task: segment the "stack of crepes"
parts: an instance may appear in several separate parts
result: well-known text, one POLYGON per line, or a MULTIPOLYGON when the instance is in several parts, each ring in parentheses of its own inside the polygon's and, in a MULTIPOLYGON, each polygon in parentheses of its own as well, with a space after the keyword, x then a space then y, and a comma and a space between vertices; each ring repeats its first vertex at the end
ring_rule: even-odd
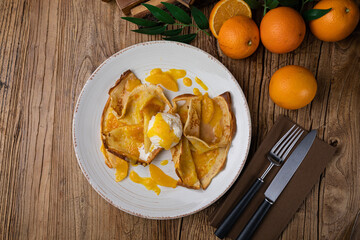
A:
POLYGON ((121 159, 135 163, 149 164, 162 149, 154 146, 147 135, 147 127, 151 117, 155 115, 159 112, 167 111, 171 109, 171 104, 165 96, 161 87, 152 85, 143 85, 139 79, 128 69, 120 78, 116 83, 109 91, 109 98, 103 111, 101 123, 101 136, 105 152, 106 164, 110 167, 115 167, 121 159))
POLYGON ((180 179, 178 184, 189 188, 200 189, 201 186, 205 190, 209 185, 212 179, 224 168, 233 136, 236 130, 235 118, 231 109, 231 97, 228 91, 212 99, 206 94, 198 96, 187 94, 178 96, 173 99, 173 112, 177 112, 180 116, 183 124, 183 136, 180 143, 171 149, 172 156, 175 166, 175 170, 180 179))
MULTIPOLYGON (((169 102, 160 86, 150 85, 145 85, 128 69, 109 91, 109 97, 103 112, 101 124, 101 136, 106 164, 111 168, 128 168, 127 162, 138 163, 145 165, 149 164, 163 148, 154 146, 147 135, 148 126, 151 118, 160 112, 167 112, 173 114, 179 114, 183 125, 183 135, 179 143, 170 149, 175 166, 175 171, 179 177, 178 185, 194 189, 207 188, 213 178, 224 167, 232 138, 236 128, 235 119, 231 110, 231 98, 228 92, 214 98, 210 99, 206 93, 203 97, 187 94, 173 98, 173 106, 169 102)), ((122 179, 128 174, 123 171, 122 179)))

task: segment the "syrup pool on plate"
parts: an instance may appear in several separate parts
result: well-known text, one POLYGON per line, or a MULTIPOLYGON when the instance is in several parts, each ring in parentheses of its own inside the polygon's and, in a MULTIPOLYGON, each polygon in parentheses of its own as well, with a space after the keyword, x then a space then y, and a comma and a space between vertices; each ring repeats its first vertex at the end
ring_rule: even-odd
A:
POLYGON ((206 91, 208 91, 208 87, 206 86, 202 80, 197 77, 195 77, 195 81, 206 91))
POLYGON ((159 195, 161 191, 159 187, 158 187, 156 183, 152 178, 148 177, 140 177, 135 171, 131 171, 129 176, 132 181, 136 183, 141 184, 146 187, 146 189, 154 191, 157 195, 159 195))
POLYGON ((158 185, 167 187, 176 188, 177 184, 177 180, 176 180, 171 177, 167 175, 158 167, 156 165, 150 164, 149 168, 151 176, 151 177, 158 185))
POLYGON ((194 95, 201 96, 202 95, 198 88, 194 88, 193 91, 194 95))
POLYGON ((184 78, 183 79, 183 84, 188 87, 192 86, 192 80, 190 78, 186 77, 184 78))
POLYGON ((151 177, 140 177, 135 171, 131 171, 129 176, 130 180, 136 183, 143 185, 147 189, 153 191, 158 195, 159 195, 161 191, 158 185, 166 187, 176 188, 177 184, 177 180, 174 179, 163 172, 160 168, 153 164, 149 164, 149 169, 151 177))
POLYGON ((167 160, 163 160, 159 163, 163 166, 167 165, 169 161, 167 160))
POLYGON ((186 71, 181 69, 171 69, 165 72, 161 71, 163 70, 159 68, 155 68, 150 71, 150 75, 144 79, 146 81, 153 84, 160 84, 165 88, 176 93, 179 89, 177 81, 177 80, 186 76, 186 71))

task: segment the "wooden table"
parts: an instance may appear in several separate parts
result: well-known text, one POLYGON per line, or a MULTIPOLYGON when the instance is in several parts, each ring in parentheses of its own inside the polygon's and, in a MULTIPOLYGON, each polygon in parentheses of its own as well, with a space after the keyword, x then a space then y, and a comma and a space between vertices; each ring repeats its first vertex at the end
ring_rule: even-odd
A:
MULTIPOLYGON (((120 19, 122 15, 115 2, 107 3, 96 0, 87 1, 83 0, 40 1, 8 0, 0 3, 0 216, 0 236, 13 239, 206 239, 216 239, 209 224, 207 215, 215 209, 216 204, 196 214, 180 219, 165 221, 146 220, 122 212, 105 201, 90 186, 78 166, 73 149, 72 138, 72 117, 77 98, 87 78, 104 60, 116 52, 130 45, 160 38, 144 36, 129 31, 135 27, 120 19)), ((208 52, 220 60, 234 74, 246 95, 252 118, 252 133, 251 156, 279 115, 284 114, 307 129, 320 128, 319 137, 337 147, 336 155, 324 172, 308 197, 282 235, 281 239, 338 239, 346 235, 360 207, 360 40, 359 28, 347 39, 337 43, 324 43, 308 33, 299 49, 288 54, 272 54, 260 46, 254 55, 244 60, 231 60, 221 53, 214 38, 202 35, 191 44, 208 52), (314 101, 305 108, 295 111, 290 111, 279 108, 269 99, 268 86, 270 77, 278 68, 290 64, 295 64, 307 67, 314 73, 318 82, 318 92, 314 101)), ((260 11, 255 14, 258 24, 261 17, 260 11)), ((208 16, 212 6, 204 10, 208 16)))

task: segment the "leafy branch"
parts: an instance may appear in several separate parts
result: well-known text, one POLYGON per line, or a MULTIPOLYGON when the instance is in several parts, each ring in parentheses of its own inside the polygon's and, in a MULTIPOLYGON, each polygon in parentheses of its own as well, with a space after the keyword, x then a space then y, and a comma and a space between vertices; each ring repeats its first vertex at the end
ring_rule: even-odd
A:
POLYGON ((306 3, 314 1, 312 0, 261 0, 263 1, 257 0, 245 0, 250 7, 252 9, 256 9, 263 5, 264 9, 263 15, 264 15, 268 12, 267 11, 275 8, 279 6, 282 6, 291 7, 299 11, 302 15, 305 20, 308 21, 314 20, 319 18, 323 16, 331 10, 331 8, 327 9, 312 9, 305 11, 304 12, 304 7, 306 3))
POLYGON ((140 18, 128 17, 121 17, 125 20, 138 25, 138 29, 132 31, 143 34, 152 35, 162 35, 164 40, 176 41, 178 42, 189 43, 196 38, 197 34, 201 31, 210 36, 209 32, 207 31, 209 28, 208 20, 201 10, 193 6, 190 8, 191 12, 191 16, 179 7, 169 3, 161 2, 165 7, 169 11, 167 12, 162 9, 152 5, 146 4, 141 4, 147 8, 157 21, 149 20, 140 18), (185 34, 180 35, 184 29, 189 27, 193 27, 197 29, 195 33, 185 34), (175 29, 169 30, 168 27, 170 26, 178 26, 180 27, 175 29), (194 19, 195 24, 192 23, 194 19))

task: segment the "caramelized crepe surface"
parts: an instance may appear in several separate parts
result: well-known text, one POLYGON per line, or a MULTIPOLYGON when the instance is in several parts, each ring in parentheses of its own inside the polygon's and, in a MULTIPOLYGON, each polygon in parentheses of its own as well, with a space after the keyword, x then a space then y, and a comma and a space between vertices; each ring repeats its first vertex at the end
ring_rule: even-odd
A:
POLYGON ((184 126, 184 138, 180 144, 176 146, 172 153, 173 160, 175 164, 176 172, 180 179, 182 185, 192 188, 199 188, 198 184, 192 176, 196 175, 203 189, 207 188, 212 180, 225 166, 227 156, 231 143, 232 138, 236 130, 235 119, 231 109, 231 98, 229 92, 226 92, 210 100, 207 94, 203 96, 197 96, 189 94, 181 95, 173 99, 173 103, 174 107, 171 111, 177 112, 180 116, 184 126), (193 167, 183 167, 185 166, 195 166, 193 167), (190 178, 194 181, 189 181, 190 178))
POLYGON ((137 163, 149 164, 161 150, 161 148, 157 148, 152 145, 146 133, 147 127, 150 120, 156 113, 164 111, 173 107, 165 96, 161 87, 152 85, 143 85, 139 79, 128 69, 120 78, 116 83, 109 91, 109 98, 103 111, 101 123, 101 136, 104 147, 106 151, 120 158, 137 163))

